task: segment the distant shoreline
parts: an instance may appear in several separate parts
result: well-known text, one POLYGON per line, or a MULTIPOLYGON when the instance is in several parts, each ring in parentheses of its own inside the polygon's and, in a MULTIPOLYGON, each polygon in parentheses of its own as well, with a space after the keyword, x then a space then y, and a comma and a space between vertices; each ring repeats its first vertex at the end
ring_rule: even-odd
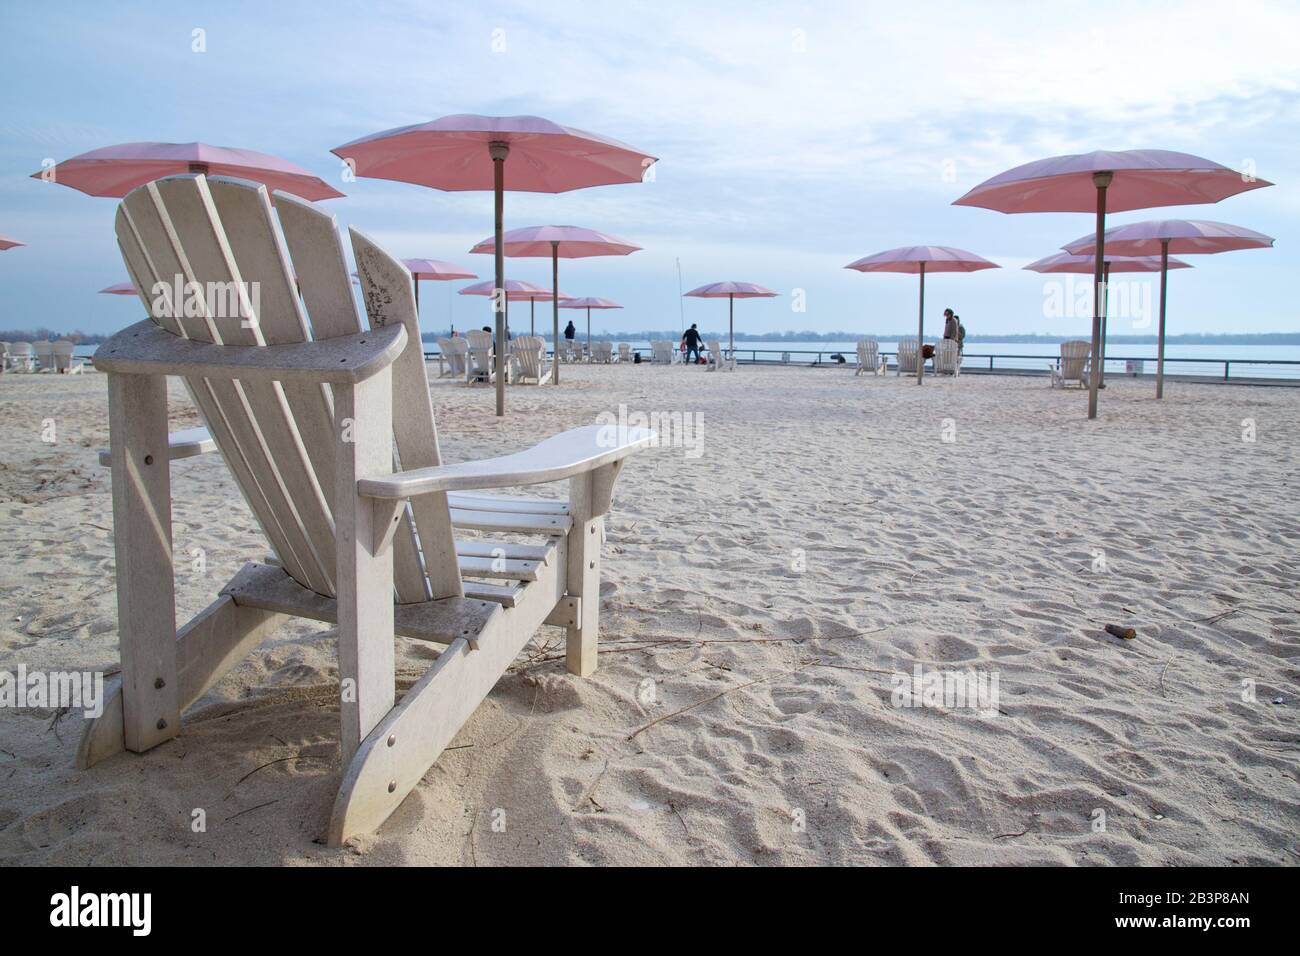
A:
MULTIPOLYGON (((843 343, 869 336, 881 341, 894 341, 915 335, 915 330, 895 333, 862 332, 827 332, 735 333, 734 341, 777 344, 788 342, 804 343, 821 342, 843 343)), ((1300 331, 1288 333, 1187 333, 1166 335, 1166 343, 1173 345, 1300 345, 1300 331)), ((38 341, 67 337, 83 345, 100 344, 108 338, 109 334, 89 334, 78 331, 62 332, 41 328, 0 332, 0 342, 38 341)), ((967 334, 966 343, 1005 343, 1053 345, 1089 336, 1086 331, 1070 335, 1051 335, 1027 333, 987 334, 967 334)), ((591 334, 593 339, 612 341, 679 341, 682 332, 675 330, 642 330, 613 333, 605 332, 591 334)), ((1107 344, 1155 344, 1158 336, 1111 334, 1107 336, 1107 344)), ((447 328, 422 332, 422 341, 429 342, 449 334, 447 328)), ((702 330, 702 338, 726 339, 726 330, 702 330)), ((538 331, 549 342, 550 336, 548 330, 538 331)))

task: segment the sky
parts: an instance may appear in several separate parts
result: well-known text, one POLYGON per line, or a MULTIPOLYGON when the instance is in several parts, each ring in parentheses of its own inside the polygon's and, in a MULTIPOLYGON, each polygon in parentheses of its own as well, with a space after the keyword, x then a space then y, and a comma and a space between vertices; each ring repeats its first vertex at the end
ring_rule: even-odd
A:
MULTIPOLYGON (((455 2, 63 3, 54 8, 0 0, 0 232, 29 244, 0 254, 0 327, 111 332, 141 318, 138 300, 95 293, 127 277, 112 232, 116 202, 28 178, 47 161, 130 141, 202 142, 269 152, 301 165, 348 194, 327 204, 342 226, 355 225, 399 257, 448 258, 488 277, 493 259, 466 251, 491 233, 491 193, 452 193, 369 178, 348 182, 331 148, 370 133, 454 113, 531 114, 619 139, 660 158, 651 181, 557 194, 508 193, 504 225, 573 224, 613 233, 645 248, 629 257, 561 261, 562 292, 615 299, 626 309, 592 316, 595 331, 726 327, 726 303, 679 297, 679 291, 722 279, 757 282, 782 295, 737 303, 738 331, 811 330, 887 334, 915 328, 917 278, 844 270, 851 260, 899 245, 952 244, 994 260, 1002 269, 929 278, 926 322, 937 329, 944 306, 956 307, 970 334, 1087 332, 1089 308, 1075 303, 1078 283, 1023 271, 1022 266, 1091 231, 1092 218, 1082 214, 1008 215, 950 204, 985 178, 1031 159, 1096 149, 1167 148, 1201 155, 1277 183, 1215 204, 1114 214, 1108 225, 1154 218, 1204 218, 1243 225, 1277 238, 1276 248, 1191 258, 1194 268, 1170 274, 1169 332, 1300 332, 1291 279, 1300 272, 1300 243, 1292 237, 1300 210, 1300 4, 1175 2, 898 3, 455 2)), ((487 300, 454 295, 462 283, 423 283, 422 322, 426 330, 484 324, 487 300)), ((1136 280, 1112 333, 1148 334, 1152 282, 1136 280)), ((507 275, 549 286, 548 261, 507 260, 507 275)))

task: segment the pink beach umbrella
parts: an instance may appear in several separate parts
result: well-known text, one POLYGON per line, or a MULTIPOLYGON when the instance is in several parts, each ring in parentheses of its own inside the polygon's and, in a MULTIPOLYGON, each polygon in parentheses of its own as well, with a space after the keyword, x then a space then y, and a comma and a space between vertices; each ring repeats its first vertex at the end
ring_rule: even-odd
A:
POLYGON ((734 357, 734 298, 769 297, 777 297, 778 293, 755 284, 745 282, 723 281, 702 286, 685 293, 685 297, 724 298, 729 299, 729 334, 728 351, 734 357))
MULTIPOLYGON (((994 176, 956 200, 953 204, 986 208, 1006 213, 1095 211, 1094 284, 1102 285, 1105 254, 1105 216, 1110 212, 1162 206, 1216 202, 1233 195, 1272 184, 1194 155, 1164 150, 1146 149, 1121 151, 1098 151, 1053 157, 1028 163, 994 176)), ((1089 394, 1089 418, 1096 418, 1100 377, 1101 306, 1104 294, 1094 295, 1091 378, 1089 394)))
POLYGON ((134 284, 130 281, 113 284, 103 289, 99 290, 100 294, 121 295, 137 295, 134 284))
POLYGON ((557 308, 585 309, 587 318, 587 332, 586 341, 588 353, 590 353, 591 333, 590 325, 591 321, 590 313, 592 309, 622 309, 623 306, 611 300, 597 297, 578 298, 566 299, 562 302, 557 302, 557 308))
MULTIPOLYGON (((552 225, 527 227, 511 230, 501 237, 506 257, 549 257, 552 262, 552 286, 558 288, 558 258, 580 258, 630 254, 642 248, 621 238, 581 227, 552 225)), ((470 253, 490 253, 495 251, 495 238, 488 238, 473 247, 470 253)), ((553 307, 553 343, 558 343, 559 335, 558 300, 553 307)), ((552 384, 559 384, 559 367, 553 371, 552 384)))
POLYGON ((419 284, 421 280, 440 281, 452 281, 478 278, 477 274, 452 263, 434 259, 415 258, 401 260, 412 275, 414 281, 415 303, 418 316, 419 306, 419 284))
POLYGON ((250 150, 214 146, 198 142, 179 144, 174 143, 138 142, 100 148, 69 159, 31 177, 62 184, 94 196, 122 197, 141 185, 171 175, 191 173, 242 178, 263 184, 270 190, 282 190, 311 201, 343 197, 341 193, 304 169, 277 157, 250 150))
MULTIPOLYGON (((512 301, 530 301, 530 317, 537 301, 551 301, 557 298, 550 289, 544 288, 522 280, 504 280, 503 284, 505 305, 506 323, 508 325, 508 303, 512 301)), ((498 287, 495 282, 489 280, 472 285, 458 291, 460 295, 493 296, 498 287)), ((530 318, 530 334, 535 334, 535 322, 530 318)), ((559 292, 558 300, 566 300, 572 298, 559 292)))
MULTIPOLYGON (((1269 248, 1273 246, 1273 238, 1246 228, 1219 222, 1199 220, 1153 220, 1119 226, 1106 231, 1104 242, 1106 248, 1120 254, 1136 256, 1160 256, 1160 261, 1168 266, 1161 268, 1160 303, 1156 387, 1156 399, 1162 399, 1166 312, 1167 268, 1174 268, 1176 260, 1168 258, 1171 252, 1183 254, 1208 254, 1254 248, 1269 248)), ((1086 236, 1064 247, 1069 252, 1084 255, 1093 255, 1096 243, 1095 236, 1086 236)))
POLYGON ((0 251, 6 250, 17 247, 25 246, 26 244, 18 240, 6 236, 0 235, 0 251))
MULTIPOLYGON (((1108 254, 1103 266, 1103 281, 1101 287, 1104 291, 1100 312, 1101 320, 1100 366, 1098 370, 1099 387, 1104 387, 1104 377, 1109 295, 1109 277, 1112 271, 1123 273, 1153 273, 1161 270, 1162 259, 1152 256, 1130 256, 1112 255, 1108 254)), ((1041 273, 1068 273, 1085 274, 1092 273, 1094 268, 1094 258, 1091 254, 1077 255, 1066 252, 1052 255, 1026 265, 1024 269, 1041 273)), ((1168 262, 1168 268, 1191 268, 1190 264, 1171 258, 1168 262)))
POLYGON ((923 344, 925 280, 926 273, 945 272, 972 272, 1001 267, 991 261, 970 252, 953 247, 937 246, 911 246, 892 249, 857 260, 845 267, 863 272, 893 272, 919 275, 917 384, 923 382, 923 364, 919 350, 923 344))
MULTIPOLYGON (((493 190, 495 278, 499 288, 505 281, 503 234, 504 190, 557 193, 599 185, 640 182, 656 158, 623 143, 579 129, 565 127, 536 116, 493 117, 459 113, 421 124, 397 128, 364 137, 333 149, 358 175, 412 183, 450 191, 493 190)), ((496 415, 505 416, 504 350, 497 350, 496 415)), ((497 339, 503 340, 505 318, 503 310, 497 315, 497 339)))

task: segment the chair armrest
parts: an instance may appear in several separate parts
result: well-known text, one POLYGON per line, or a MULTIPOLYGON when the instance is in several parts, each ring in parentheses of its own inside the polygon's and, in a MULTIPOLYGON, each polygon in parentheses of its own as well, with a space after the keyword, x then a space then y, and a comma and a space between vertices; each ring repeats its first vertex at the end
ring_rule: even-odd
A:
POLYGON ((362 496, 383 499, 399 499, 437 492, 476 490, 544 483, 566 479, 616 462, 651 443, 657 435, 650 429, 594 425, 574 429, 554 436, 523 452, 491 459, 411 470, 357 481, 357 491, 362 496))
MULTIPOLYGON (((216 446, 207 429, 203 427, 198 427, 169 433, 169 460, 173 460, 197 456, 216 450, 216 446)), ((111 453, 109 449, 101 449, 98 454, 100 465, 111 466, 111 453)))

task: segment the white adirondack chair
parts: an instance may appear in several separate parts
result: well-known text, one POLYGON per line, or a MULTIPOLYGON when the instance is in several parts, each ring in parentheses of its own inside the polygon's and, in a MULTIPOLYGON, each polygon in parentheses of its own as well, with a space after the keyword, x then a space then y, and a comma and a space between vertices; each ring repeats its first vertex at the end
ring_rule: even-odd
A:
POLYGON ((467 345, 466 384, 495 383, 495 374, 493 368, 493 334, 480 330, 472 330, 467 333, 467 345))
POLYGON ((631 347, 629 343, 619 343, 617 361, 620 363, 630 363, 634 361, 631 347))
POLYGON ((719 342, 715 340, 708 340, 706 344, 708 354, 706 370, 710 371, 727 370, 734 371, 736 367, 735 355, 722 348, 719 342))
POLYGON ((49 341, 39 341, 32 344, 33 352, 38 372, 52 372, 54 367, 53 352, 53 343, 49 341))
POLYGON ((673 343, 666 341, 651 341, 652 358, 652 362, 656 364, 671 364, 673 360, 673 343))
POLYGON ((857 342, 857 367, 855 371, 855 376, 869 372, 873 375, 879 375, 884 374, 884 364, 879 352, 878 344, 875 339, 862 339, 857 342))
POLYGON ((451 374, 447 354, 449 350, 451 339, 448 337, 437 337, 436 341, 439 351, 438 357, 439 369, 439 378, 443 378, 451 374))
POLYGON ((942 339, 937 344, 933 361, 934 370, 936 374, 949 374, 955 377, 960 373, 961 356, 958 343, 955 339, 942 339))
POLYGON ((1072 380, 1082 387, 1088 387, 1088 372, 1091 356, 1091 343, 1082 339, 1061 343, 1059 365, 1049 366, 1051 373, 1050 387, 1063 387, 1072 380))
POLYGON ((460 336, 447 339, 447 346, 442 350, 448 367, 447 377, 455 379, 465 379, 468 365, 468 340, 460 336))
POLYGON ((593 341, 591 345, 591 362, 599 364, 610 364, 613 359, 613 347, 611 342, 605 341, 593 341))
POLYGON ((536 336, 519 336, 511 341, 511 349, 513 368, 511 383, 544 385, 552 381, 553 364, 545 361, 545 344, 543 338, 536 336))
POLYGON ((26 342, 16 342, 11 344, 8 349, 10 368, 18 371, 31 372, 35 370, 36 355, 32 343, 26 342))
POLYGON ((235 318, 158 316, 124 329, 97 350, 95 363, 108 377, 121 676, 106 693, 103 715, 87 724, 77 759, 84 768, 125 749, 141 753, 177 735, 183 711, 291 615, 338 623, 342 777, 326 836, 331 846, 381 825, 414 787, 542 624, 566 627, 568 669, 586 677, 596 666, 602 524, 624 458, 654 439, 653 432, 585 427, 552 437, 529 451, 478 462, 442 464, 409 271, 355 229, 349 230, 371 328, 359 321, 333 216, 296 197, 276 193, 279 227, 265 188, 241 180, 185 175, 150 183, 128 194, 116 213, 117 239, 138 289, 175 281, 259 283, 261 312, 252 328, 235 318), (189 435, 168 448, 166 375, 182 377, 220 453, 277 555, 277 563, 247 564, 202 613, 176 631, 171 534, 170 456, 201 453, 204 442, 189 435), (446 646, 427 672, 396 701, 394 634, 446 646), (484 490, 567 479, 569 502, 486 495, 484 490), (544 544, 457 539, 458 528, 545 536, 544 544), (393 473, 395 450, 404 471, 393 473))
POLYGON ((896 374, 900 376, 906 374, 915 375, 917 371, 917 363, 919 359, 919 352, 916 338, 903 338, 898 343, 897 366, 896 374))
POLYGON ((84 369, 84 363, 74 359, 75 343, 67 339, 62 339, 53 343, 51 352, 52 366, 55 372, 66 374, 80 374, 84 369))
POLYGON ((10 358, 9 355, 10 342, 0 341, 0 375, 8 370, 10 358))

